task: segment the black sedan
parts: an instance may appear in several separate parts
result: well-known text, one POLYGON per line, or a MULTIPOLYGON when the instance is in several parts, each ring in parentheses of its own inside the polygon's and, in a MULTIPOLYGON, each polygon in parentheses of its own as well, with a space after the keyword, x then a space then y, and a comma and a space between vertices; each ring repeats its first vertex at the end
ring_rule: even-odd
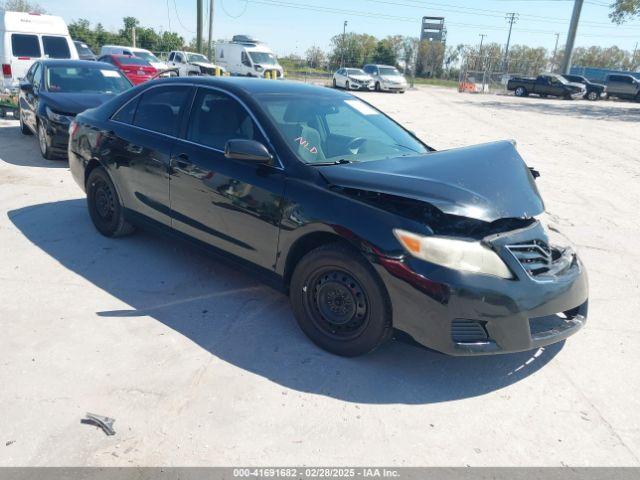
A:
POLYGON ((589 100, 594 101, 606 96, 606 85, 596 83, 589 80, 585 77, 580 75, 570 75, 568 74, 563 76, 566 80, 570 82, 583 84, 586 88, 586 93, 584 97, 589 100))
POLYGON ((112 65, 93 61, 69 60, 44 60, 35 62, 29 70, 20 86, 19 107, 20 124, 22 133, 26 135, 37 134, 42 156, 47 159, 66 156, 67 150, 69 125, 72 119, 79 113, 102 104, 107 100, 132 87, 132 85, 121 72, 112 65))
POLYGON ((70 127, 69 162, 74 179, 87 194, 89 215, 98 231, 109 238, 131 233, 136 226, 151 227, 191 241, 246 265, 289 293, 294 314, 302 330, 319 346, 338 355, 352 356, 369 352, 388 339, 396 327, 427 346, 449 354, 465 355, 528 350, 565 339, 585 324, 588 304, 587 277, 583 266, 571 246, 555 242, 538 218, 545 210, 532 174, 511 142, 505 141, 437 152, 380 111, 347 93, 299 83, 259 81, 249 79, 196 77, 159 80, 145 83, 98 108, 79 115, 70 127))

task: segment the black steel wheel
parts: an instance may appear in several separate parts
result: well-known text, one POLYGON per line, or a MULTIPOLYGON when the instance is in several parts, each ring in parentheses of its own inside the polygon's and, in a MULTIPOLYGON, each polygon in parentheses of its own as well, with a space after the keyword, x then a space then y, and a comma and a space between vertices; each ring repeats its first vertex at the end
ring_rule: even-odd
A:
POLYGON ((294 314, 301 328, 313 342, 329 352, 344 356, 355 356, 364 354, 374 349, 391 336, 392 327, 390 301, 384 285, 371 265, 358 253, 346 246, 335 244, 330 244, 311 251, 298 263, 292 277, 290 288, 291 301, 294 314))
POLYGON ((101 166, 93 169, 89 175, 86 186, 88 207, 91 219, 98 231, 102 234, 108 237, 116 237, 128 234, 133 231, 133 227, 124 219, 123 210, 116 189, 107 172, 101 166))

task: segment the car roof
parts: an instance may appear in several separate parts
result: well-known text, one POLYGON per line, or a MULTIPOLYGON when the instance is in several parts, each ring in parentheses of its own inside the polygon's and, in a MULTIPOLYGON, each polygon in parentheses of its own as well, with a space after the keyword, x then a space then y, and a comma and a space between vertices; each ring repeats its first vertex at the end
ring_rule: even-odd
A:
POLYGON ((59 67, 93 67, 103 69, 116 69, 113 65, 106 63, 87 60, 75 60, 53 59, 46 60, 41 60, 42 65, 46 67, 58 66, 59 67))
POLYGON ((349 94, 329 88, 305 83, 285 80, 267 80, 255 78, 239 77, 207 77, 196 76, 192 77, 175 77, 158 79, 148 83, 170 85, 175 83, 182 84, 188 84, 196 86, 205 86, 220 87, 234 93, 251 96, 255 94, 307 94, 313 96, 331 96, 353 98, 349 94))

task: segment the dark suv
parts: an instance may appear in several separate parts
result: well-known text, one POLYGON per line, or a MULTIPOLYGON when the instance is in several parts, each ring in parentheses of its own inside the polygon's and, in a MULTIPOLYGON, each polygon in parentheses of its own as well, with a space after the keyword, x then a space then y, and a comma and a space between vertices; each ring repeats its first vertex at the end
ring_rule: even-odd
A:
POLYGON ((570 75, 568 74, 563 76, 567 81, 584 85, 586 88, 586 94, 584 98, 589 100, 594 101, 606 96, 607 87, 603 84, 595 83, 589 80, 585 77, 580 75, 570 75))

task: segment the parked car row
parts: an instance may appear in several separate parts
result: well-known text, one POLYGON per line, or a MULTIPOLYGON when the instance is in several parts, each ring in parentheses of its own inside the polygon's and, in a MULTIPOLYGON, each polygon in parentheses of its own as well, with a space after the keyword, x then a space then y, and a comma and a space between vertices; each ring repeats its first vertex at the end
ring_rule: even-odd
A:
POLYGON ((606 76, 604 84, 594 82, 581 75, 542 74, 535 78, 519 77, 513 77, 508 80, 507 89, 514 92, 516 96, 524 97, 532 94, 536 94, 544 98, 548 96, 570 99, 584 98, 593 101, 611 98, 640 101, 640 80, 629 74, 610 74, 606 76))
POLYGON ((395 67, 386 65, 368 64, 361 69, 355 68, 341 68, 334 73, 332 82, 334 88, 344 88, 348 90, 366 90, 387 91, 403 93, 407 90, 408 86, 406 79, 395 67))

